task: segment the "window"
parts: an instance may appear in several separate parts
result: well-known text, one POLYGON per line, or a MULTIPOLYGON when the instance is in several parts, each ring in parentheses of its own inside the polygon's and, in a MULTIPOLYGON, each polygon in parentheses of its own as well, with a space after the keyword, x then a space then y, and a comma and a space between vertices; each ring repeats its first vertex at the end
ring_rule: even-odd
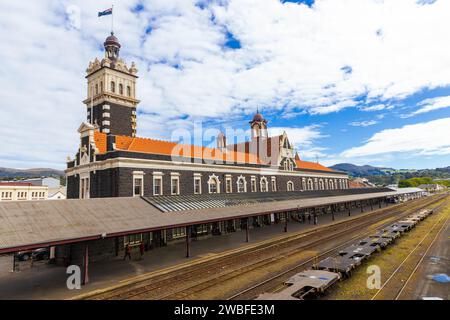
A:
POLYGON ((215 175, 213 175, 209 177, 208 185, 209 187, 209 193, 220 193, 220 182, 217 176, 215 175))
POLYGON ((119 94, 122 95, 123 95, 123 84, 119 84, 119 94))
POLYGON ((226 193, 232 193, 232 179, 230 175, 226 175, 226 180, 225 178, 226 184, 226 193))
POLYGON ((98 88, 98 84, 96 84, 95 87, 95 94, 97 95, 99 93, 98 88))
POLYGON ((144 194, 144 172, 142 171, 133 171, 133 196, 143 196, 144 194))
POLYGON ((130 97, 131 97, 131 87, 129 86, 127 86, 127 96, 130 97))
POLYGON ((251 179, 251 192, 255 192, 257 191, 256 182, 256 177, 252 176, 251 179))
POLYGON ((142 196, 142 186, 143 182, 142 178, 135 178, 134 181, 134 196, 142 196))
POLYGON ((80 199, 88 199, 90 196, 90 192, 89 188, 90 184, 89 173, 83 173, 85 174, 80 174, 80 199))
POLYGON ((171 181, 171 194, 174 195, 178 195, 180 194, 179 189, 179 176, 173 176, 172 174, 171 181))
POLYGON ((260 188, 261 192, 267 192, 268 190, 268 183, 267 178, 263 177, 262 177, 260 181, 260 188))
POLYGON ((184 227, 180 227, 172 229, 172 238, 178 238, 185 237, 186 235, 186 228, 184 227))
POLYGON ((322 179, 320 179, 319 182, 319 190, 324 190, 324 184, 322 179))
POLYGON ((100 85, 100 92, 103 92, 103 83, 101 80, 100 85))
POLYGON ((199 174, 194 174, 194 194, 200 194, 202 193, 201 184, 201 176, 200 178, 199 174))
POLYGON ((115 82, 113 81, 112 80, 110 86, 112 87, 110 89, 112 93, 115 93, 115 82))
POLYGON ((201 224, 196 226, 196 232, 197 234, 208 233, 209 229, 208 224, 201 224))
POLYGON ((301 190, 305 190, 306 188, 306 179, 304 178, 302 178, 301 183, 301 190))
POLYGON ((313 183, 312 179, 308 179, 307 190, 313 190, 313 183))
POLYGON ((334 190, 334 184, 333 180, 329 180, 329 182, 330 190, 334 190))
POLYGON ((241 176, 240 176, 237 181, 237 189, 238 193, 242 193, 247 191, 246 188, 246 182, 245 177, 241 176))
POLYGON ((271 180, 271 191, 273 192, 277 191, 276 184, 276 177, 272 177, 271 180))
POLYGON ((292 181, 288 181, 287 184, 287 191, 294 191, 294 183, 292 181))
POLYGON ((153 182, 153 194, 156 195, 162 195, 162 177, 154 177, 153 182))
POLYGON ((128 245, 126 244, 133 245, 140 244, 142 241, 142 234, 136 234, 132 235, 124 236, 124 246, 128 245))

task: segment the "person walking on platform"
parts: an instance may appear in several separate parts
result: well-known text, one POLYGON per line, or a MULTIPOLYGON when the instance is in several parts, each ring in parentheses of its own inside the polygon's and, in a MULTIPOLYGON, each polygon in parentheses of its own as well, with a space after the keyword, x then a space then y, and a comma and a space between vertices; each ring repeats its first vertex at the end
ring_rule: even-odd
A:
POLYGON ((127 244, 125 248, 125 254, 123 260, 125 261, 127 258, 128 257, 130 261, 131 259, 131 248, 129 244, 127 244))
POLYGON ((145 251, 145 249, 144 242, 142 240, 139 246, 140 254, 140 259, 141 261, 144 255, 145 251))

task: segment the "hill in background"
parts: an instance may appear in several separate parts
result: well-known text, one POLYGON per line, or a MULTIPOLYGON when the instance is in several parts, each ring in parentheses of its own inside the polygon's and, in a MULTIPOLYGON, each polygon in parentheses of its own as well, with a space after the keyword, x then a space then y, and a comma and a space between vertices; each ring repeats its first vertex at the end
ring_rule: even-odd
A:
POLYGON ((400 181, 415 178, 431 178, 427 181, 450 179, 450 166, 442 168, 430 169, 422 169, 418 170, 414 169, 397 169, 371 166, 367 165, 360 166, 348 163, 341 163, 329 167, 332 169, 348 173, 350 177, 361 177, 366 178, 371 182, 377 185, 382 185, 386 186, 392 184, 398 184, 400 181))
POLYGON ((24 169, 4 168, 0 168, 0 180, 7 180, 23 178, 27 178, 48 177, 50 176, 55 177, 61 177, 65 175, 63 171, 49 168, 40 168, 24 169))

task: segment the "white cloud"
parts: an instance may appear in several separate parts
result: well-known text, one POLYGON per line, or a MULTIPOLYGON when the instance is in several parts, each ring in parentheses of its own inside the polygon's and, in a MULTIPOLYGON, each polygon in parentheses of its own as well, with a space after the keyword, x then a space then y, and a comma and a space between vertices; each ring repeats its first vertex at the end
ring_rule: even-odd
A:
POLYGON ((366 127, 374 125, 378 123, 377 121, 373 120, 369 120, 365 121, 357 121, 349 123, 349 125, 357 127, 366 127))
MULTIPOLYGON (((138 109, 145 112, 138 120, 138 134, 145 136, 170 136, 170 130, 193 119, 227 118, 252 112, 258 106, 265 109, 302 112, 320 115, 361 105, 359 97, 366 95, 370 104, 391 99, 400 99, 424 88, 433 88, 450 84, 450 43, 445 41, 450 25, 447 14, 450 10, 450 1, 437 1, 432 5, 420 6, 413 0, 379 1, 373 0, 318 0, 313 7, 271 0, 235 0, 211 2, 203 9, 195 5, 197 0, 116 1, 115 8, 115 31, 123 46, 120 54, 128 60, 136 60, 139 70, 138 96, 142 101, 138 109), (228 30, 241 44, 242 48, 237 50, 224 47, 228 30), (137 15, 130 10, 141 1, 145 9, 137 15), (185 120, 173 121, 183 115, 185 120)), ((86 86, 84 76, 89 61, 102 56, 101 44, 109 31, 110 17, 97 18, 97 11, 110 7, 110 1, 64 0, 18 1, 0 1, 0 57, 1 135, 8 138, 3 143, 0 158, 1 164, 14 166, 47 165, 64 168, 65 155, 72 155, 78 144, 76 129, 85 116, 85 108, 81 102, 85 97, 86 86)))
POLYGON ((415 155, 443 155, 450 154, 450 136, 447 131, 450 125, 450 118, 444 118, 438 120, 410 125, 407 125, 400 128, 383 130, 375 134, 365 143, 361 146, 351 148, 341 153, 340 157, 351 159, 361 157, 369 157, 375 155, 379 155, 397 153, 409 153, 415 155))
POLYGON ((360 110, 365 111, 379 111, 387 109, 391 109, 394 107, 392 106, 391 106, 383 104, 378 104, 376 105, 369 106, 363 107, 361 107, 360 110))
POLYGON ((409 117, 425 113, 436 110, 450 107, 450 96, 443 96, 441 97, 432 98, 424 100, 417 105, 422 107, 421 108, 414 112, 410 114, 405 116, 405 117, 409 117))

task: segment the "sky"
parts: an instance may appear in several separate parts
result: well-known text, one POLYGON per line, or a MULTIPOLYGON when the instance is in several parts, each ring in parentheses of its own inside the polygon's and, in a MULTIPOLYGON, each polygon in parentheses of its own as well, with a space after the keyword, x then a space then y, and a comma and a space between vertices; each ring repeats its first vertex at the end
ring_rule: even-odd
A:
MULTIPOLYGON (((173 132, 180 128, 191 130, 200 122, 204 128, 248 128, 248 122, 258 108, 267 120, 272 135, 285 131, 302 159, 330 165, 343 162, 398 168, 430 168, 450 166, 450 43, 448 39, 450 0, 309 0, 299 1, 259 0, 135 0, 131 1, 114 1, 114 31, 122 45, 121 56, 129 63, 134 60, 138 68, 138 136, 174 140, 173 132)), ((73 157, 79 145, 78 127, 86 118, 86 108, 82 102, 86 97, 86 69, 89 62, 104 55, 102 43, 111 30, 111 16, 97 18, 97 13, 111 7, 111 1, 63 0, 18 1, 0 0, 0 134, 2 138, 0 152, 0 167, 30 168, 45 167, 64 169, 67 157, 73 157)))

